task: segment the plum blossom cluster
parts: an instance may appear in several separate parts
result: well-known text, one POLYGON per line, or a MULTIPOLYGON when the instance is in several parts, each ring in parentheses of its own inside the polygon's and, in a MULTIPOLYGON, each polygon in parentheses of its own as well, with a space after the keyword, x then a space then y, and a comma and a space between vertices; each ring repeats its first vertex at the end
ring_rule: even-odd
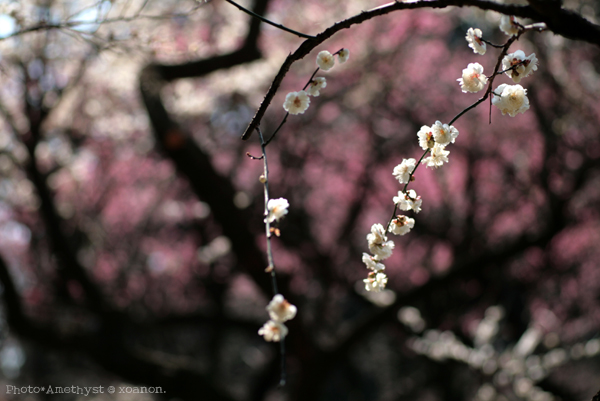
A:
POLYGON ((373 224, 371 231, 366 237, 371 254, 363 253, 362 261, 370 271, 367 278, 363 280, 367 291, 379 292, 385 289, 388 279, 384 272, 385 266, 382 261, 390 257, 395 246, 394 242, 387 239, 386 232, 396 235, 406 235, 415 225, 415 219, 395 212, 399 209, 406 212, 411 211, 415 214, 421 212, 422 200, 413 189, 407 190, 408 184, 414 179, 414 175, 419 163, 424 164, 428 167, 437 168, 448 162, 449 151, 445 150, 447 145, 454 143, 459 134, 458 130, 453 126, 436 121, 432 126, 422 126, 417 134, 419 146, 425 151, 419 161, 413 158, 405 159, 393 169, 392 174, 404 188, 392 199, 395 206, 394 215, 385 229, 380 223, 373 224))
MULTIPOLYGON (((502 84, 492 91, 492 104, 499 108, 503 115, 507 114, 512 117, 529 109, 529 101, 527 97, 527 90, 518 84, 521 80, 536 71, 538 62, 534 52, 527 57, 521 49, 506 55, 502 59, 503 72, 497 72, 496 75, 504 73, 514 81, 515 85, 502 84)), ((478 63, 470 63, 462 72, 462 77, 457 79, 464 93, 470 92, 474 93, 483 90, 488 82, 488 78, 483 72, 483 67, 478 63)), ((483 55, 486 51, 486 42, 483 38, 482 31, 476 28, 469 28, 465 37, 469 46, 477 54, 483 55)), ((502 16, 500 23, 500 29, 507 35, 512 37, 520 35, 525 29, 513 16, 502 16)))
POLYGON ((297 312, 297 307, 291 304, 280 294, 276 294, 267 306, 266 309, 269 315, 270 319, 259 329, 258 334, 264 337, 265 340, 271 342, 278 342, 284 339, 288 332, 288 328, 283 323, 294 318, 297 312))
MULTIPOLYGON (((407 189, 420 163, 431 168, 438 168, 449 162, 447 146, 454 143, 459 134, 458 130, 451 124, 466 111, 482 102, 489 94, 493 95, 492 104, 499 108, 503 115, 507 114, 512 117, 529 109, 529 101, 526 95, 527 91, 519 83, 521 79, 530 75, 537 70, 538 61, 534 53, 527 57, 521 49, 507 55, 508 48, 527 28, 518 23, 514 17, 504 16, 501 21, 500 29, 512 38, 503 46, 496 46, 483 39, 482 31, 477 28, 469 28, 465 37, 469 46, 475 54, 484 55, 488 45, 502 48, 504 57, 500 61, 504 71, 498 72, 497 67, 490 79, 485 75, 483 66, 478 63, 470 63, 462 72, 462 77, 457 79, 463 93, 477 93, 488 86, 485 96, 472 106, 462 112, 447 125, 438 120, 432 126, 422 126, 417 134, 419 146, 425 151, 418 161, 413 158, 405 159, 393 169, 393 175, 403 187, 393 199, 394 213, 386 228, 378 223, 372 225, 371 232, 366 237, 370 253, 363 253, 362 261, 369 270, 368 277, 363 280, 367 291, 378 292, 384 290, 388 281, 383 261, 391 256, 395 246, 394 242, 388 239, 386 234, 403 235, 408 234, 415 224, 415 219, 395 212, 399 210, 416 214, 421 211, 422 201, 414 189, 407 189), (505 74, 517 85, 500 84, 493 92, 491 88, 494 76, 505 74)), ((322 69, 331 68, 333 60, 327 53, 317 62, 322 69)))
POLYGON ((349 57, 349 50, 344 48, 333 54, 326 50, 319 52, 316 59, 317 69, 309 81, 301 91, 288 93, 283 104, 284 111, 294 115, 302 114, 307 110, 310 104, 310 96, 317 97, 320 95, 320 90, 327 86, 325 77, 313 77, 319 69, 327 71, 334 67, 336 54, 340 64, 345 63, 349 57))

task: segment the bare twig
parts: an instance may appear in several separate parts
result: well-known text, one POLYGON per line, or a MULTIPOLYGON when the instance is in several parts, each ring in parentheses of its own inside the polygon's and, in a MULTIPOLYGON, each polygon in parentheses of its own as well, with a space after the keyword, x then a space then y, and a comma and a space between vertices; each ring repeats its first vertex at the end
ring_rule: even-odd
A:
POLYGON ((316 37, 302 33, 286 27, 286 26, 271 21, 243 7, 235 2, 231 0, 224 0, 231 4, 239 9, 244 12, 254 17, 259 19, 264 22, 277 28, 303 38, 309 39, 313 39, 316 37))

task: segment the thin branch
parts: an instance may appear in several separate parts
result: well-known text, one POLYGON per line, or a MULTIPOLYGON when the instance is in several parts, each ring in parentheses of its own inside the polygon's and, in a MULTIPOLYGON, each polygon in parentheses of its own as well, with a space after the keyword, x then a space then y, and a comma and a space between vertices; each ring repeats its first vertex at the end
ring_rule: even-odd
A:
POLYGON ((302 33, 286 27, 285 26, 271 21, 243 7, 235 2, 231 0, 224 0, 227 2, 238 8, 240 10, 266 23, 284 31, 288 32, 300 37, 308 39, 313 39, 316 37, 302 33))
POLYGON ((268 207, 269 196, 268 179, 268 164, 266 154, 266 147, 262 132, 258 127, 257 130, 261 144, 263 165, 264 195, 264 203, 265 225, 267 245, 268 268, 265 270, 270 273, 272 278, 273 293, 278 294, 275 269, 271 245, 271 229, 268 217, 269 212, 268 207))
MULTIPOLYGON (((267 247, 268 266, 266 270, 271 275, 273 291, 274 295, 278 294, 276 275, 271 244, 271 229, 268 217, 269 212, 268 207, 269 196, 268 183, 268 166, 266 152, 266 146, 261 129, 257 127, 257 131, 261 145, 263 163, 264 169, 263 174, 265 213, 265 224, 267 247)), ((281 361, 279 386, 282 387, 286 385, 286 368, 285 363, 286 355, 284 338, 281 338, 280 343, 280 351, 281 361)))

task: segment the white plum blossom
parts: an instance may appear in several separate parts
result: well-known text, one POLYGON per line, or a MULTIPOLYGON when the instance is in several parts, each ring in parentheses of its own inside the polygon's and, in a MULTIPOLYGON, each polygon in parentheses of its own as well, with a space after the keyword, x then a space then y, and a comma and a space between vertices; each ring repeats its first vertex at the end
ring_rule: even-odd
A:
POLYGON ((398 205, 400 209, 405 211, 412 210, 416 213, 420 212, 421 208, 422 200, 420 196, 417 196, 416 191, 411 189, 406 193, 399 191, 397 196, 393 197, 393 202, 398 205))
POLYGON ((264 337, 265 340, 271 342, 278 342, 285 338, 288 333, 288 329, 283 323, 274 321, 275 320, 269 320, 259 329, 258 334, 264 337))
POLYGON ((431 150, 430 156, 422 160, 422 163, 428 167, 437 168, 448 162, 448 156, 450 152, 445 150, 446 149, 437 142, 431 150))
POLYGON ((316 62, 319 68, 325 71, 327 71, 331 69, 334 65, 335 64, 335 60, 332 54, 328 51, 324 50, 324 51, 319 52, 317 56, 316 62))
POLYGON ((379 292, 386 288, 385 287, 388 281, 387 277, 384 273, 378 272, 372 272, 368 274, 368 278, 363 280, 365 284, 365 289, 368 291, 379 292))
POLYGON ((297 312, 297 308, 293 305, 288 302, 281 294, 276 294, 265 309, 268 311, 270 317, 273 321, 282 323, 286 321, 294 318, 297 312))
POLYGON ((349 56, 349 50, 345 48, 342 48, 338 53, 338 59, 340 63, 341 64, 345 63, 348 60, 349 56))
POLYGON ((500 30, 509 36, 514 36, 518 34, 519 32, 519 27, 517 24, 514 16, 508 16, 504 15, 501 17, 500 24, 500 30))
POLYGON ((400 184, 404 184, 408 183, 410 179, 410 175, 416 167, 417 162, 413 157, 408 159, 403 159, 402 163, 396 166, 393 170, 393 176, 398 180, 400 184))
POLYGON ((413 228, 415 224, 415 220, 409 217, 403 215, 399 215, 393 219, 391 223, 388 231, 394 234, 399 235, 404 235, 408 233, 413 228))
POLYGON ((369 246, 369 250, 374 254, 374 258, 379 261, 385 260, 391 256, 395 246, 394 242, 390 240, 385 242, 382 244, 376 244, 369 246))
POLYGON ((288 213, 289 204, 286 198, 280 198, 278 199, 270 199, 267 203, 268 214, 266 218, 265 217, 265 221, 271 223, 276 220, 279 221, 282 217, 288 213))
POLYGON ((374 257, 366 253, 363 253, 362 261, 363 261, 368 269, 378 272, 384 270, 386 266, 381 263, 378 263, 378 260, 374 257))
POLYGON ((422 201, 422 200, 419 195, 413 202, 411 208, 415 213, 419 213, 421 211, 422 201))
POLYGON ((378 223, 372 225, 371 229, 371 233, 367 234, 366 238, 369 244, 369 245, 374 244, 381 244, 387 240, 385 233, 385 231, 382 225, 378 223))
POLYGON ((465 93, 470 92, 474 93, 482 90, 487 82, 487 77, 483 73, 483 67, 478 63, 470 63, 466 68, 462 70, 462 78, 457 79, 457 80, 461 86, 461 90, 465 93))
POLYGON ((432 128, 434 138, 436 143, 445 146, 450 143, 454 143, 456 139, 459 134, 458 130, 453 126, 447 124, 443 124, 439 121, 436 121, 432 128))
POLYGON ((370 251, 375 255, 374 258, 375 260, 380 261, 386 259, 390 257, 395 246, 394 241, 388 241, 384 228, 381 224, 377 223, 372 225, 371 233, 367 235, 368 246, 370 251))
POLYGON ((524 51, 518 50, 515 52, 507 55, 503 58, 502 63, 503 69, 506 70, 506 74, 517 84, 522 78, 526 77, 536 71, 538 62, 538 61, 534 52, 529 56, 526 57, 524 51), (510 69, 511 67, 515 68, 510 69))
POLYGON ((484 55, 486 51, 486 43, 482 41, 482 31, 477 28, 469 28, 467 32, 466 39, 469 44, 469 47, 473 49, 474 53, 477 53, 481 55, 484 55))
POLYGON ((434 147, 435 143, 435 140, 433 136, 433 131, 431 127, 427 126, 422 126, 418 133, 417 133, 419 141, 419 146, 424 150, 426 150, 434 147))
POLYGON ((492 100, 492 103, 499 108, 503 115, 508 114, 512 117, 519 113, 523 113, 529 109, 529 101, 526 95, 527 91, 520 85, 513 85, 501 84, 494 92, 494 96, 492 100))
POLYGON ((326 79, 323 77, 319 77, 312 79, 307 89, 307 91, 308 95, 318 97, 320 94, 320 90, 326 87, 327 86, 326 79))
POLYGON ((303 114, 307 109, 310 103, 310 99, 307 93, 303 90, 298 92, 292 92, 288 93, 284 102, 283 107, 288 113, 295 115, 299 114, 303 114))

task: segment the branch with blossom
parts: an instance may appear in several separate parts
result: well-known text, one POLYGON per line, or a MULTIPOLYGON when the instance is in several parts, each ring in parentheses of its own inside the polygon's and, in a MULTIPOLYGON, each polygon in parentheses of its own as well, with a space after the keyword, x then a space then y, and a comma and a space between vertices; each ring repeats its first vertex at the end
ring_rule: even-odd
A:
MULTIPOLYGON (((528 56, 521 50, 508 54, 509 47, 524 33, 532 30, 541 31, 549 28, 558 34, 561 28, 548 21, 549 13, 539 13, 535 7, 521 7, 474 0, 466 1, 434 1, 394 2, 363 13, 336 24, 315 36, 306 35, 256 15, 261 20, 288 32, 307 39, 296 51, 289 55, 282 65, 256 114, 242 136, 245 141, 256 130, 259 134, 263 155, 255 159, 263 159, 265 163, 265 174, 261 180, 265 185, 265 219, 267 234, 267 249, 269 260, 268 272, 275 273, 270 243, 271 233, 279 234, 279 230, 270 228, 269 224, 286 215, 289 204, 285 199, 269 199, 267 187, 266 148, 287 121, 289 115, 303 114, 308 108, 312 97, 319 96, 320 90, 326 87, 325 78, 315 76, 319 69, 327 71, 334 65, 334 56, 338 55, 341 63, 347 59, 348 51, 344 49, 332 54, 324 50, 317 55, 317 68, 301 91, 288 93, 283 104, 286 115, 269 139, 265 141, 259 127, 264 114, 293 63, 301 59, 337 32, 368 20, 400 9, 435 8, 470 5, 507 14, 501 18, 500 29, 510 37, 504 45, 496 45, 483 39, 481 29, 469 28, 465 39, 476 54, 485 55, 488 45, 501 50, 492 73, 489 77, 485 75, 483 66, 478 63, 470 63, 457 80, 463 93, 476 93, 486 89, 483 96, 473 104, 460 112, 447 124, 437 121, 431 126, 423 125, 417 134, 420 147, 424 151, 418 160, 412 158, 406 159, 394 168, 393 175, 405 187, 393 198, 394 208, 392 216, 385 226, 379 223, 373 224, 367 238, 370 253, 363 253, 362 261, 370 271, 367 278, 363 280, 367 291, 379 292, 385 289, 388 281, 383 262, 392 255, 395 245, 387 236, 387 232, 397 235, 407 235, 415 225, 415 218, 397 214, 398 209, 416 214, 420 212, 423 202, 414 189, 408 189, 410 182, 414 181, 417 168, 421 164, 436 169, 449 162, 450 151, 445 148, 455 142, 460 132, 452 125, 458 118, 490 98, 490 123, 492 105, 497 107, 502 113, 513 117, 529 109, 527 90, 517 83, 537 70, 537 59, 534 53, 528 56), (503 84, 493 89, 494 78, 505 73, 516 85, 503 84), (516 20, 515 15, 542 22, 524 26, 516 20)), ((268 341, 282 341, 288 332, 283 320, 271 319, 258 331, 268 341)), ((272 304, 287 302, 276 290, 275 279, 273 286, 276 295, 267 308, 268 312, 272 304)), ((226 0, 239 8, 244 9, 232 1, 226 0)), ((592 30, 598 27, 585 25, 592 30)), ((297 313, 294 306, 292 317, 297 313)), ((572 32, 563 32, 568 37, 572 32)))
MULTIPOLYGON (((463 93, 481 91, 487 83, 487 89, 483 97, 462 111, 447 124, 437 121, 431 126, 422 126, 417 135, 419 145, 424 151, 418 161, 412 158, 405 159, 393 169, 392 175, 404 186, 393 199, 394 209, 385 229, 378 223, 373 224, 371 231, 366 237, 369 250, 373 255, 363 253, 362 259, 369 271, 367 278, 363 280, 367 291, 379 292, 385 289, 388 279, 384 272, 385 266, 380 262, 390 257, 395 246, 394 242, 387 239, 386 232, 398 235, 405 235, 415 226, 415 220, 407 216, 397 214, 398 209, 418 214, 421 210, 423 201, 414 189, 408 189, 409 184, 415 180, 415 173, 420 164, 436 169, 449 162, 449 152, 445 147, 456 142, 459 132, 452 124, 459 118, 486 100, 491 94, 490 117, 491 124, 491 105, 497 106, 503 115, 507 114, 512 117, 529 109, 529 101, 526 95, 526 90, 520 85, 512 85, 502 84, 492 91, 494 78, 504 73, 512 78, 515 83, 532 74, 537 68, 537 59, 534 53, 526 57, 522 50, 507 54, 509 48, 523 33, 533 30, 540 32, 546 28, 539 24, 524 26, 517 22, 515 18, 504 16, 501 20, 500 29, 510 37, 502 47, 492 74, 488 79, 483 73, 483 67, 478 63, 470 63, 462 72, 462 77, 457 79, 463 93), (505 70, 499 71, 501 64, 505 70)), ((486 54, 486 42, 482 38, 482 33, 480 29, 469 28, 465 39, 476 54, 482 55, 486 54)))

